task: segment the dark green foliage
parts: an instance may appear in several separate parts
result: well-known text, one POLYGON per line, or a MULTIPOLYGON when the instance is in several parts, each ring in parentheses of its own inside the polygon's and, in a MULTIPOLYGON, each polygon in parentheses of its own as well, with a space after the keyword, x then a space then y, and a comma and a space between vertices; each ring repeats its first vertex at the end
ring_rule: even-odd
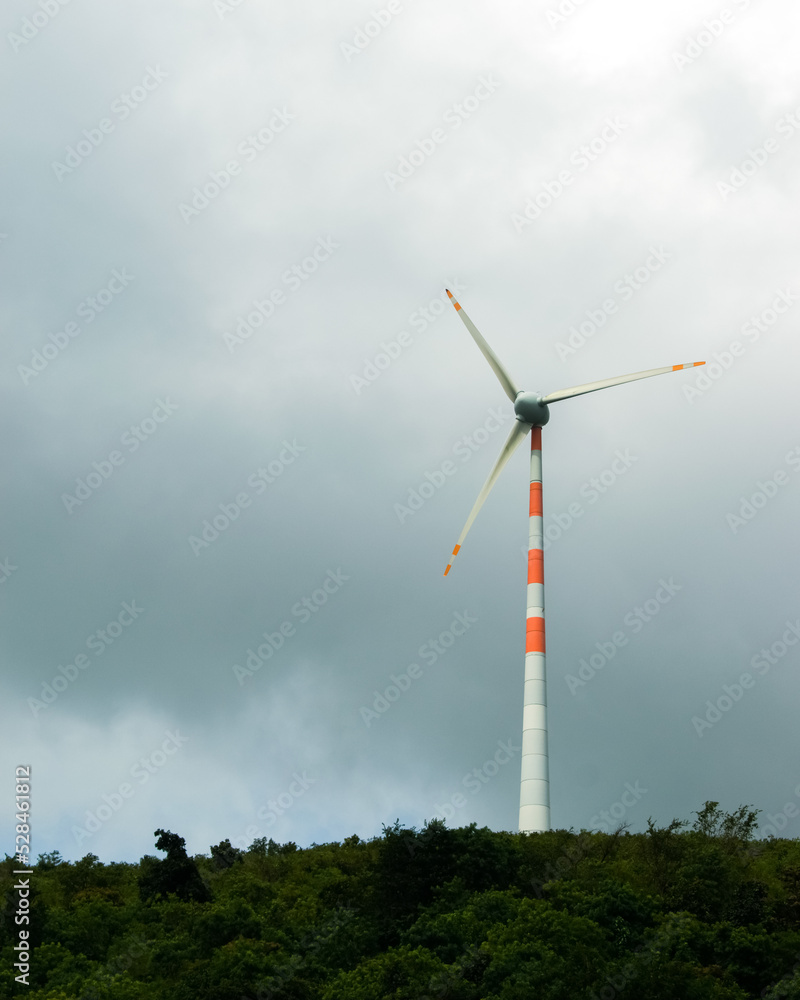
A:
POLYGON ((721 838, 726 841, 745 843, 750 840, 757 826, 757 817, 760 810, 755 810, 747 806, 741 806, 733 813, 727 814, 720 810, 717 802, 707 801, 701 811, 696 813, 697 819, 694 824, 694 829, 705 836, 721 838))
POLYGON ((33 956, 29 987, 14 982, 14 858, 0 862, 0 997, 34 1000, 414 1000, 704 1000, 800 1000, 800 843, 786 840, 752 841, 756 812, 747 806, 727 815, 709 801, 690 826, 676 820, 662 828, 650 822, 644 834, 559 831, 527 835, 496 833, 474 826, 452 829, 433 819, 419 831, 395 823, 374 839, 298 847, 261 838, 243 852, 224 839, 205 856, 188 857, 182 836, 158 829, 156 846, 166 858, 144 856, 138 864, 102 864, 94 854, 70 864, 55 852, 41 855, 31 871, 33 956))
POLYGON ((156 846, 159 850, 168 852, 164 860, 148 857, 142 859, 142 874, 139 880, 140 896, 144 900, 164 898, 172 894, 185 901, 194 900, 205 903, 210 897, 209 891, 201 879, 195 862, 187 856, 185 848, 185 839, 168 831, 155 830, 156 846))
POLYGON ((211 854, 212 866, 217 870, 225 869, 230 867, 234 864, 242 861, 243 852, 236 848, 232 847, 229 839, 225 839, 221 843, 210 848, 211 854))
POLYGON ((64 863, 59 851, 54 851, 38 855, 36 867, 37 870, 48 870, 64 863))
POLYGON ((401 829, 399 822, 383 829, 383 838, 373 881, 373 895, 376 907, 386 929, 387 942, 395 939, 396 932, 432 901, 435 888, 457 876, 468 893, 495 887, 507 887, 515 879, 519 862, 518 850, 508 835, 493 833, 487 829, 479 830, 475 824, 459 829, 448 829, 442 820, 435 819, 428 822, 422 831, 401 829))

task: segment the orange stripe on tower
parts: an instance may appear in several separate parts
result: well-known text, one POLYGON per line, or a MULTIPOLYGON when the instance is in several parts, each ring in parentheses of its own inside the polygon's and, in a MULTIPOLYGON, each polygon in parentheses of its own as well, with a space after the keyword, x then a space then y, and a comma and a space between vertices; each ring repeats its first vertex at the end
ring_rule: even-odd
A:
POLYGON ((533 652, 545 653, 545 623, 544 618, 538 617, 532 617, 527 619, 526 645, 526 653, 533 652))
POLYGON ((542 433, 542 428, 538 426, 532 427, 532 439, 531 450, 537 450, 541 451, 542 433))
POLYGON ((543 551, 539 549, 531 549, 528 553, 528 584, 544 584, 543 551))
POLYGON ((538 481, 530 482, 530 493, 529 516, 543 516, 542 489, 542 483, 538 481))

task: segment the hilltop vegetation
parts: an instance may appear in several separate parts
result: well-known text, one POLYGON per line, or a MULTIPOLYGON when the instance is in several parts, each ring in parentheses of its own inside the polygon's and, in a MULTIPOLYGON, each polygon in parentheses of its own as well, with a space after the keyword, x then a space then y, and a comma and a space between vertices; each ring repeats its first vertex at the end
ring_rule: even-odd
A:
POLYGON ((647 832, 510 834, 471 826, 453 830, 433 819, 420 832, 395 824, 367 843, 357 837, 305 849, 260 838, 245 853, 224 842, 211 848, 210 856, 188 857, 180 835, 156 830, 156 848, 167 857, 144 856, 138 864, 102 863, 91 853, 76 863, 63 862, 56 852, 42 855, 31 871, 31 986, 15 983, 14 858, 0 864, 0 996, 45 1000, 278 1000, 381 1000, 385 998, 472 1000, 724 1000, 800 998, 800 843, 787 840, 752 841, 757 813, 744 807, 729 815, 707 802, 692 825, 676 821, 663 828, 649 822, 647 832))

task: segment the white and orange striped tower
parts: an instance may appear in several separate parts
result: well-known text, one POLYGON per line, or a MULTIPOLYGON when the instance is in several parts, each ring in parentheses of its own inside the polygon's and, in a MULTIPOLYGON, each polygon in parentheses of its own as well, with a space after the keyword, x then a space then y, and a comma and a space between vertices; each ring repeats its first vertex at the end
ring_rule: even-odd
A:
POLYGON ((529 541, 524 701, 519 826, 520 832, 537 832, 550 830, 548 732, 546 695, 542 480, 541 429, 549 420, 549 404, 605 388, 661 374, 691 368, 705 363, 699 362, 663 367, 567 388, 545 395, 519 390, 502 364, 450 291, 446 291, 456 310, 513 404, 516 418, 508 438, 471 511, 445 570, 448 574, 470 528, 498 477, 513 452, 528 432, 532 431, 529 521, 529 541))
POLYGON ((548 733, 547 720, 545 614, 543 527, 541 427, 534 426, 531 433, 529 532, 524 700, 519 819, 519 830, 550 830, 548 733))

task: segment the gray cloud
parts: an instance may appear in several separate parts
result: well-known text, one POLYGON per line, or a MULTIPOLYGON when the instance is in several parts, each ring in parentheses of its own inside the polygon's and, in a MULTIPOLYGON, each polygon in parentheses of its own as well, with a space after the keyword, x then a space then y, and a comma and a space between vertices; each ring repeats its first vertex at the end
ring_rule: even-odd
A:
POLYGON ((548 654, 553 825, 587 827, 637 782, 648 790, 624 814, 633 827, 690 815, 707 798, 779 811, 799 780, 791 756, 798 688, 793 647, 761 674, 751 663, 798 619, 796 417, 797 319, 800 314, 796 228, 798 70, 793 45, 798 16, 792 5, 731 5, 735 18, 706 46, 705 13, 685 2, 655 11, 619 0, 583 4, 561 22, 546 13, 559 7, 402 9, 354 56, 344 50, 370 22, 372 7, 213 6, 139 4, 136 14, 67 4, 44 21, 40 4, 18 2, 5 18, 4 99, 7 127, 0 265, 5 270, 3 398, 6 456, 0 560, 5 559, 2 695, 6 757, 33 766, 34 850, 132 860, 151 850, 155 827, 176 829, 194 851, 254 832, 307 844, 453 812, 450 822, 517 828, 519 761, 513 757, 473 793, 463 781, 521 732, 527 459, 513 457, 445 581, 446 559, 507 431, 465 444, 507 400, 442 294, 447 283, 522 386, 543 391, 655 366, 706 359, 707 367, 555 404, 544 437, 548 654), (758 680, 700 736, 693 722, 748 670, 758 680), (567 680, 621 629, 628 641, 573 694, 567 680), (450 460, 456 468, 411 515, 397 511, 450 460), (441 655, 429 652, 459 613, 477 621, 441 655), (648 620, 635 615, 670 578, 682 588, 648 620), (602 493, 591 487, 621 451, 637 457, 602 493), (233 670, 262 645, 261 665, 246 679, 233 670), (393 676, 408 678, 408 688, 378 712, 393 676), (75 835, 99 809, 110 814, 89 837, 75 835), (584 323, 584 341, 571 354, 557 349, 584 323), (695 39, 701 50, 687 65, 673 58, 695 39), (187 738, 171 754, 161 748, 170 732, 187 738), (638 275, 660 247, 664 264, 638 275), (38 31, 17 43, 26 16, 38 31))

